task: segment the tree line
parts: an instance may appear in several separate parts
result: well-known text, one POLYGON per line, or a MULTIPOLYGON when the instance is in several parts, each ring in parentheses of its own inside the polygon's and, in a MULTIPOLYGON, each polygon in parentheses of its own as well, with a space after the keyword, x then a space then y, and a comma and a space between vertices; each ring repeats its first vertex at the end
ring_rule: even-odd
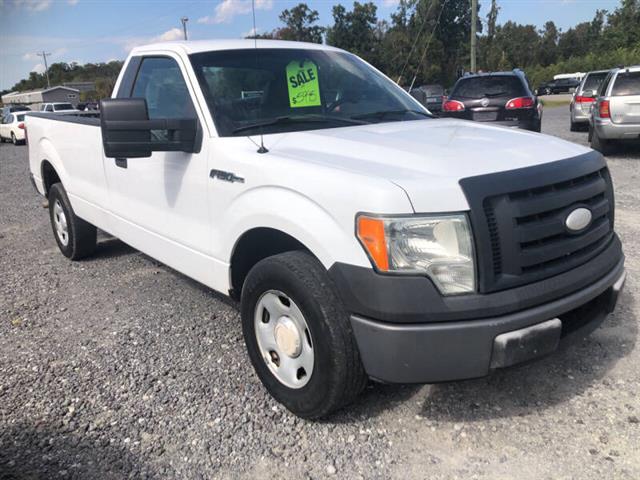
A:
MULTIPOLYGON (((470 63, 471 2, 467 0, 401 0, 389 20, 377 18, 377 4, 354 2, 351 10, 340 4, 332 8, 333 23, 327 27, 321 26, 318 12, 304 3, 283 11, 279 16, 282 26, 255 37, 325 43, 353 52, 404 85, 434 83, 450 86, 470 63)), ((597 10, 592 20, 580 23, 565 31, 558 28, 553 21, 549 21, 540 29, 530 24, 521 24, 511 21, 498 25, 500 8, 498 0, 491 0, 489 12, 485 18, 478 18, 477 29, 478 33, 477 64, 479 70, 490 71, 523 68, 534 85, 551 78, 554 74, 609 68, 621 64, 640 63, 640 0, 622 0, 612 12, 597 10)))
MULTIPOLYGON (((469 0, 401 0, 388 20, 378 18, 377 6, 372 2, 354 2, 350 9, 340 4, 332 7, 332 24, 321 26, 319 13, 303 2, 279 14, 281 25, 272 31, 254 35, 260 38, 326 43, 355 53, 403 85, 437 83, 450 86, 470 63, 470 35, 472 16, 469 0)), ((477 23, 478 39, 477 60, 478 70, 491 71, 518 68, 525 70, 534 86, 556 74, 608 68, 621 64, 640 64, 640 0, 622 0, 614 11, 597 10, 593 19, 563 31, 550 20, 540 29, 533 25, 508 21, 499 25, 500 8, 498 0, 491 0, 489 13, 477 23)), ((107 63, 85 64, 54 63, 48 68, 52 85, 75 81, 96 81, 96 91, 83 94, 84 99, 95 99, 109 96, 122 65, 119 60, 107 63)), ((46 86, 46 76, 42 73, 31 72, 28 78, 17 83, 10 90, 30 90, 46 86)))

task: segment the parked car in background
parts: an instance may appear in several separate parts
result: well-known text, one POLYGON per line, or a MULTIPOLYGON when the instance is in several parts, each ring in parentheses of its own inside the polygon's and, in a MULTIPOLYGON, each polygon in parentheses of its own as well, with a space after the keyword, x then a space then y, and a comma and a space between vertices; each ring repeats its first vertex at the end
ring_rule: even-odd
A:
POLYGON ((445 98, 445 90, 443 86, 438 84, 432 84, 428 85, 423 85, 418 88, 420 91, 424 92, 425 99, 424 104, 430 112, 435 113, 440 113, 442 110, 442 105, 445 98))
POLYGON ((25 113, 16 112, 18 113, 10 113, 2 117, 0 121, 0 142, 10 141, 15 145, 24 143, 25 139, 25 124, 24 126, 25 113))
POLYGON ((610 70, 601 70, 587 73, 583 78, 580 84, 575 91, 570 106, 570 131, 576 131, 582 126, 588 126, 591 108, 597 94, 598 89, 610 70))
POLYGON ((580 84, 580 80, 573 78, 564 78, 562 79, 554 80, 540 84, 540 85, 536 91, 536 95, 546 95, 564 93, 569 93, 572 89, 576 89, 580 84))
POLYGON ((441 116, 484 122, 492 122, 496 124, 539 132, 541 128, 542 106, 538 99, 531 91, 525 73, 517 69, 509 72, 501 72, 470 74, 459 79, 454 86, 449 96, 443 102, 441 116))
POLYGON ((2 109, 0 115, 0 119, 11 113, 18 112, 27 111, 31 111, 30 107, 17 105, 11 105, 13 106, 8 106, 2 107, 2 109))
POLYGON ((635 66, 617 68, 610 71, 600 86, 596 100, 591 111, 589 122, 589 141, 592 148, 605 154, 610 152, 614 143, 627 140, 635 140, 640 141, 640 65, 635 66))
POLYGON ((57 102, 55 103, 46 103, 42 104, 40 111, 53 113, 60 112, 77 112, 78 110, 74 108, 72 104, 64 102, 57 102))

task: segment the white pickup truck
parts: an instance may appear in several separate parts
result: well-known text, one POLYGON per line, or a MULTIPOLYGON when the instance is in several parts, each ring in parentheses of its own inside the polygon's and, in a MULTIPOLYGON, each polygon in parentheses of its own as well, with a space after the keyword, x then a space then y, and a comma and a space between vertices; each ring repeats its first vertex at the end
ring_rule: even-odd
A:
POLYGON ((243 333, 251 362, 268 391, 296 415, 319 418, 355 399, 369 378, 385 382, 428 383, 472 378, 553 352, 564 337, 583 335, 596 328, 613 309, 625 279, 624 256, 614 229, 613 185, 604 158, 595 151, 548 136, 454 119, 437 119, 389 79, 353 54, 323 45, 267 41, 204 41, 156 44, 134 49, 125 63, 111 99, 101 101, 100 114, 31 114, 26 118, 31 174, 37 190, 48 198, 54 237, 63 254, 75 261, 95 252, 96 227, 209 287, 240 300, 243 333))

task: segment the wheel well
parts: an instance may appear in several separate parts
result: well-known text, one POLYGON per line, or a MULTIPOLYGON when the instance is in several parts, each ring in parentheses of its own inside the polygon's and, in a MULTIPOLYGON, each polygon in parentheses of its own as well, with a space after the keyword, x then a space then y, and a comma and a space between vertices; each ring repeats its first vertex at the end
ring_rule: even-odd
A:
POLYGON ((42 162, 42 174, 43 184, 45 192, 45 196, 48 196, 49 190, 52 185, 61 181, 54 167, 46 160, 42 162))
POLYGON ((239 299, 246 276, 254 265, 264 258, 289 251, 301 250, 310 252, 308 248, 291 236, 279 230, 263 227, 259 227, 245 232, 236 243, 231 259, 231 287, 230 294, 234 299, 239 299))

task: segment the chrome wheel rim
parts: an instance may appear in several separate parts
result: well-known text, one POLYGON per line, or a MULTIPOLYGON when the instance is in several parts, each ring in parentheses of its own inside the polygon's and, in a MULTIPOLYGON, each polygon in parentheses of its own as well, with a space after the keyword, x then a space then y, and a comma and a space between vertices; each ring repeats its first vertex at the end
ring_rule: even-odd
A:
POLYGON ((53 218, 54 226, 56 233, 59 240, 64 246, 67 246, 69 241, 68 228, 67 219, 61 204, 59 200, 56 200, 54 204, 53 211, 53 218))
POLYGON ((290 388, 297 389, 304 387, 309 381, 313 373, 314 359, 313 343, 310 330, 302 312, 292 299, 282 292, 275 290, 269 290, 262 295, 258 301, 255 309, 254 322, 256 337, 260 354, 270 371, 281 383, 290 388))

